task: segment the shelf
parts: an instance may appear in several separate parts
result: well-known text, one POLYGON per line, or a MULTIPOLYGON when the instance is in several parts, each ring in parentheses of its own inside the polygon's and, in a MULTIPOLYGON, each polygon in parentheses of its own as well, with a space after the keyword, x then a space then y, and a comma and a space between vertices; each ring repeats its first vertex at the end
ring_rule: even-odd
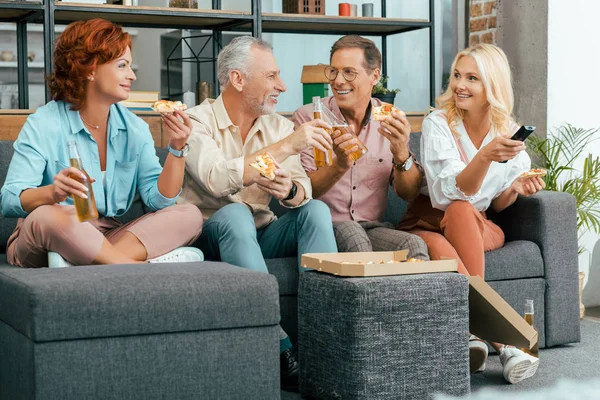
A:
MULTIPOLYGON (((27 27, 28 33, 43 33, 45 28, 40 24, 28 24, 27 27)), ((16 25, 13 23, 8 24, 4 23, 0 23, 0 32, 6 31, 11 32, 16 32, 16 25)), ((55 33, 62 33, 66 28, 65 24, 60 26, 55 26, 55 33)), ((124 29, 132 36, 137 36, 139 31, 132 29, 124 29)))
POLYGON ((124 26, 136 27, 155 28, 197 29, 224 30, 245 24, 250 30, 252 19, 251 14, 244 12, 213 10, 185 9, 181 8, 112 5, 98 5, 67 3, 55 3, 55 24, 68 24, 74 21, 102 18, 124 26))
POLYGON ((39 13, 40 15, 40 19, 44 8, 41 2, 10 1, 0 0, 0 22, 15 22, 20 21, 39 13))
MULTIPOLYGON (((16 68, 19 66, 18 65, 17 61, 0 61, 0 68, 16 68)), ((43 69, 44 67, 44 62, 42 61, 35 61, 31 62, 28 62, 28 68, 35 69, 43 69)), ((132 66, 133 71, 134 70, 138 70, 138 66, 134 63, 132 66)))
POLYGON ((264 13, 262 20, 262 28, 263 32, 275 33, 299 33, 332 34, 346 35, 350 32, 360 35, 373 36, 390 35, 429 27, 429 21, 425 20, 409 19, 378 18, 360 17, 350 17, 292 14, 280 14, 264 13))

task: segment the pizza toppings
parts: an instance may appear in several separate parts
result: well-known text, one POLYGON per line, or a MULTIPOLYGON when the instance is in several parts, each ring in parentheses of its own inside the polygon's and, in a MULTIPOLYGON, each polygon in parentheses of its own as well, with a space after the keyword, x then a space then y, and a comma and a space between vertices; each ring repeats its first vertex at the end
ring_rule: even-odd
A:
POLYGON ((277 167, 273 159, 270 154, 266 153, 261 155, 257 156, 254 162, 250 163, 250 166, 256 169, 265 177, 271 180, 275 180, 276 174, 275 176, 275 171, 277 167))
POLYGON ((532 169, 530 170, 522 173, 519 177, 519 179, 527 179, 535 177, 542 177, 546 175, 547 171, 544 169, 532 169))
POLYGON ((153 103, 152 109, 156 112, 163 114, 171 113, 177 111, 183 111, 187 109, 187 105, 179 101, 160 100, 153 103))
POLYGON ((372 106, 372 120, 378 121, 382 121, 384 120, 389 116, 391 116, 393 111, 398 109, 391 104, 389 103, 384 103, 380 106, 372 106))

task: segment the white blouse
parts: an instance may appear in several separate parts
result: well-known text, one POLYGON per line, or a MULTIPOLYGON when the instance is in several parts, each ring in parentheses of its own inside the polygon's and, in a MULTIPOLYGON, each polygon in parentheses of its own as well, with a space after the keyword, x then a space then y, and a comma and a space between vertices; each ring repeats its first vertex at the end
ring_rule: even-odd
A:
MULTIPOLYGON (((488 209, 492 201, 510 186, 519 175, 531 168, 531 160, 526 151, 522 151, 513 159, 505 163, 492 162, 484 179, 480 190, 472 196, 465 195, 456 185, 456 177, 467 165, 461 159, 460 154, 444 113, 438 109, 425 118, 422 125, 421 155, 427 183, 427 187, 423 186, 422 193, 430 197, 433 207, 444 211, 454 200, 467 200, 479 211, 484 211, 488 209)), ((455 128, 460 135, 458 140, 469 163, 479 151, 471 141, 462 122, 455 128)), ((496 134, 491 130, 484 139, 480 148, 482 148, 493 140, 496 134)))

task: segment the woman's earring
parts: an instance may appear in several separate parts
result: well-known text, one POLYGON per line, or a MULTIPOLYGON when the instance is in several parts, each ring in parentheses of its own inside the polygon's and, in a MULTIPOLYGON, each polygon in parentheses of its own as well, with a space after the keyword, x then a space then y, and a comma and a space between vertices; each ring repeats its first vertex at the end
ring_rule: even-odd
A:
POLYGON ((92 76, 88 78, 90 81, 94 81, 94 77, 92 76))

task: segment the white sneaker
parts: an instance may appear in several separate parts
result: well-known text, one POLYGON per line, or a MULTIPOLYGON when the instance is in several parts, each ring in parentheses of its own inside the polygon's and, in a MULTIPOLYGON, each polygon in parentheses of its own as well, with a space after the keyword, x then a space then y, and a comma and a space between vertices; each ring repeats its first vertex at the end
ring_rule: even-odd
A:
POLYGON ((59 268, 70 267, 74 265, 70 263, 62 257, 59 253, 53 252, 48 252, 48 267, 51 268, 59 268))
POLYGON ((487 356, 488 358, 488 347, 486 343, 482 340, 474 335, 469 336, 469 351, 470 373, 481 372, 485 371, 487 356))
POLYGON ((539 359, 530 355, 515 347, 503 347, 500 351, 499 357, 503 367, 503 377, 509 382, 513 384, 517 383, 534 375, 538 369, 539 363, 539 359))
POLYGON ((180 247, 165 254, 161 256, 148 260, 149 263, 168 263, 191 262, 204 261, 204 256, 201 250, 193 247, 180 247))

